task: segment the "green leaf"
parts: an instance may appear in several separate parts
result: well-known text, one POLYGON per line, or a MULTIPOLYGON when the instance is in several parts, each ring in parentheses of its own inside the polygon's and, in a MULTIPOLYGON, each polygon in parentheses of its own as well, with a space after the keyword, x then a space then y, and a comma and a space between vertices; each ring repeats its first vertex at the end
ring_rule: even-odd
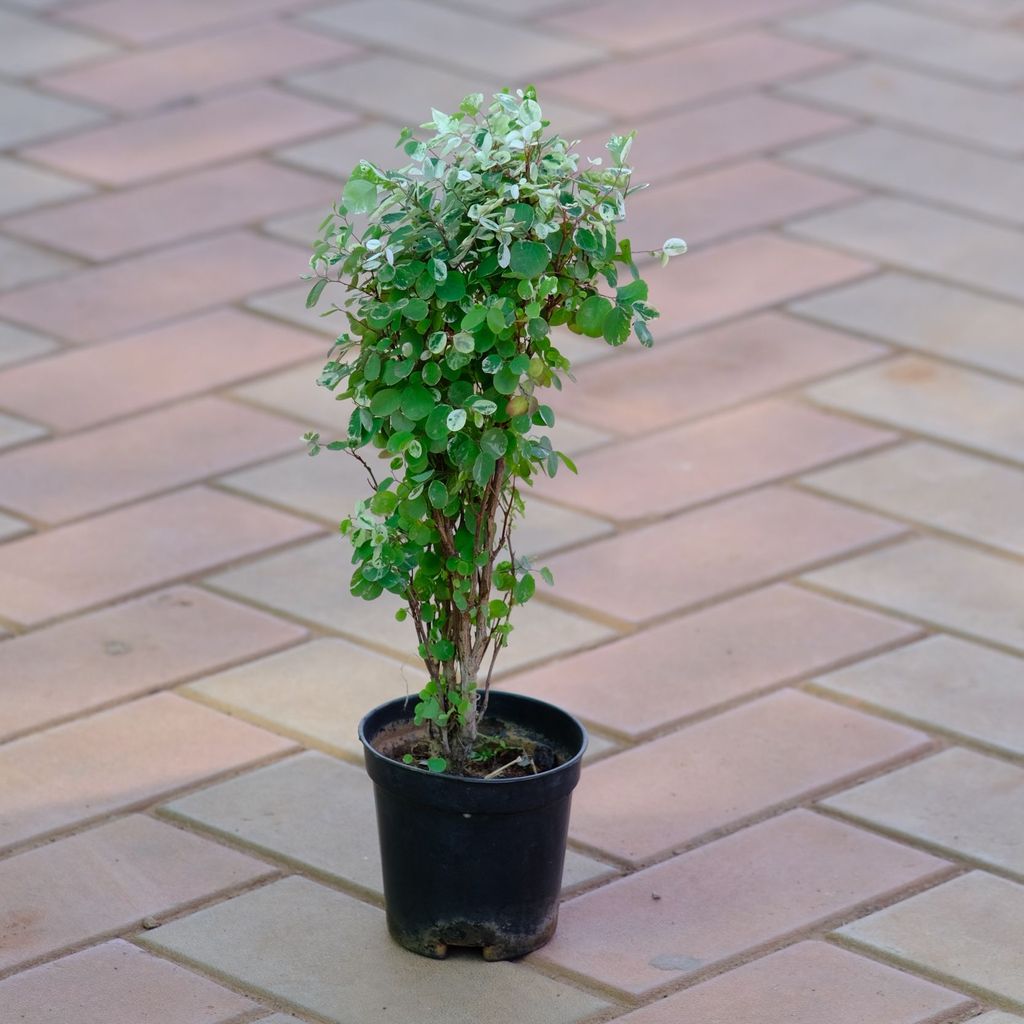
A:
POLYGON ((399 608, 395 613, 394 617, 396 621, 401 622, 405 621, 408 617, 408 613, 407 609, 403 608, 399 608))
POLYGON ((447 420, 452 410, 449 405, 443 404, 434 407, 427 417, 424 428, 424 432, 429 439, 435 441, 445 440, 449 432, 447 420))
POLYGON ((403 763, 410 765, 414 763, 415 759, 411 753, 405 753, 402 758, 403 763))
POLYGON ((448 503, 449 495, 446 487, 441 481, 435 480, 429 485, 428 492, 428 499, 434 508, 442 508, 448 503))
POLYGON ((622 308, 616 305, 608 314, 604 321, 603 332, 604 339, 613 346, 618 346, 626 342, 629 337, 632 317, 622 308))
POLYGON ((306 303, 306 308, 312 308, 317 302, 327 283, 327 280, 322 278, 316 281, 311 288, 307 296, 306 303))
POLYGON ((380 376, 381 366, 381 360, 379 354, 375 352, 371 352, 367 357, 363 367, 363 376, 366 381, 374 381, 380 376))
POLYGON ((461 271, 449 270, 445 279, 437 284, 436 295, 441 299, 447 302, 459 301, 466 293, 466 281, 465 276, 461 271))
POLYGON ((504 312, 500 306, 492 306, 487 311, 486 318, 488 326, 494 334, 499 334, 505 330, 506 325, 506 321, 504 312))
POLYGON ((444 661, 453 657, 455 653, 455 648, 452 642, 446 639, 441 639, 434 642, 430 648, 432 654, 440 660, 444 661))
POLYGON ((505 617, 509 612, 509 608, 505 601, 501 600, 490 600, 488 607, 488 614, 491 619, 496 619, 505 617))
POLYGON ((405 389, 401 395, 401 409, 403 414, 411 420, 416 421, 426 418, 433 409, 437 403, 432 393, 424 385, 416 383, 405 389))
POLYGON ((370 411, 375 416, 387 416, 396 411, 401 403, 401 393, 396 389, 386 388, 376 392, 373 396, 370 403, 370 411))
POLYGON ((480 487, 484 487, 493 476, 496 464, 494 456, 486 452, 480 452, 473 464, 472 473, 473 479, 480 487))
POLYGON ((582 333, 590 337, 602 337, 605 320, 612 309, 612 304, 605 296, 593 295, 586 299, 580 307, 576 314, 575 323, 582 333))
POLYGON ((543 273, 549 264, 551 253, 548 247, 541 242, 527 241, 520 240, 513 243, 510 248, 510 261, 509 268, 512 273, 525 278, 534 278, 543 273))
POLYGON ((616 301, 621 304, 631 305, 634 301, 646 301, 648 297, 648 287, 645 281, 637 279, 617 289, 617 294, 616 301))
MULTIPOLYGON (((480 304, 472 308, 463 318, 460 325, 463 330, 473 330, 482 324, 487 319, 488 313, 488 309, 480 304)), ((449 282, 452 276, 450 273, 449 282)))
POLYGON ((456 351, 463 354, 468 354, 473 352, 475 348, 475 341, 472 334, 465 332, 460 332, 453 336, 453 345, 456 351))
POLYGON ((446 425, 450 431, 456 432, 462 429, 466 422, 467 418, 467 412, 463 409, 456 409, 447 414, 446 425))
POLYGON ((388 491, 380 491, 374 495, 370 502, 370 510, 375 514, 385 516, 394 511, 398 504, 398 497, 394 492, 388 491))
POLYGON ((508 436, 505 431, 499 428, 490 428, 481 434, 480 443, 481 451, 499 459, 505 455, 508 445, 508 436))
POLYGON ((421 374, 422 380, 429 386, 435 386, 440 380, 442 375, 440 366, 436 363, 428 362, 423 367, 421 374))
POLYGON ((639 319, 634 322, 633 328, 635 335, 644 347, 652 347, 654 343, 653 337, 645 322, 639 319))
POLYGON ((413 322, 418 322, 424 319, 428 315, 429 309, 426 302, 422 299, 418 298, 410 298, 405 306, 401 310, 403 317, 413 322))
POLYGON ((441 283, 446 280, 448 272, 448 268, 445 262, 435 258, 430 261, 430 265, 433 278, 436 282, 441 283))
POLYGON ((554 578, 551 570, 547 567, 543 567, 538 570, 540 575, 548 585, 554 585, 554 578))
POLYGON ((521 604, 525 603, 534 595, 536 587, 535 581, 532 575, 528 574, 522 577, 517 583, 515 587, 515 599, 517 603, 521 604))
POLYGON ((426 762, 429 771, 435 773, 442 773, 448 768, 448 761, 443 757, 438 756, 428 758, 426 762))
POLYGON ((375 183, 354 177, 349 179, 343 190, 342 197, 342 202, 350 213, 369 213, 376 209, 377 203, 377 189, 375 183))
POLYGON ((493 381, 495 389, 501 394, 510 395, 516 390, 519 384, 519 375, 514 372, 508 367, 504 367, 494 375, 493 381))

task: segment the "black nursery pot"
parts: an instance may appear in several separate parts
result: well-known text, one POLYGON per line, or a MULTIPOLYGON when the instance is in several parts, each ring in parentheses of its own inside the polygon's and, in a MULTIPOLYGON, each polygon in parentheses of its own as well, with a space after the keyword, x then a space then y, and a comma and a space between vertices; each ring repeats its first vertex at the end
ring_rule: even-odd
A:
POLYGON ((491 691, 488 714, 553 747, 561 762, 548 771, 525 777, 486 780, 431 773, 384 756, 371 745, 384 727, 411 720, 415 698, 400 698, 381 705, 364 717, 359 726, 367 771, 374 784, 388 926, 393 938, 408 950, 430 957, 444 958, 449 946, 482 947, 484 960, 503 960, 524 955, 548 942, 556 925, 572 793, 578 781, 588 735, 577 719, 551 704, 521 695, 491 691))

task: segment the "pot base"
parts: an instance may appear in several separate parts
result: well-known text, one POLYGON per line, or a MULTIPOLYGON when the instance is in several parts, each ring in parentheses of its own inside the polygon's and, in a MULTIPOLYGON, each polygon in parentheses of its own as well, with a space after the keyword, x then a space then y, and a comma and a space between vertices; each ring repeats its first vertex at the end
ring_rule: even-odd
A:
POLYGON ((452 922, 417 931, 404 929, 389 917, 388 928, 393 939, 405 948, 420 955, 435 959, 445 959, 451 947, 466 948, 480 948, 484 961, 495 962, 522 957, 546 944, 554 934, 557 923, 557 909, 540 929, 530 934, 518 934, 505 931, 499 923, 452 922))

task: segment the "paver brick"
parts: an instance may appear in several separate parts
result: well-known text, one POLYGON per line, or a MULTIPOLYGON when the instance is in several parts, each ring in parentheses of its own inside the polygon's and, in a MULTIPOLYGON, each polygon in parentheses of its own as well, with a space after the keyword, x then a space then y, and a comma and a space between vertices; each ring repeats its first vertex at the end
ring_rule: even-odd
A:
POLYGON ((878 357, 886 349, 847 334, 818 327, 800 320, 772 312, 738 320, 659 345, 647 352, 619 352, 614 357, 577 370, 578 386, 566 389, 553 400, 557 416, 564 412, 586 423, 615 423, 617 431, 635 435, 668 426, 681 420, 707 415, 878 357))
POLYGON ((897 836, 934 847, 945 854, 964 857, 990 869, 1014 875, 1018 880, 1024 880, 1024 770, 1008 763, 955 747, 859 786, 824 801, 822 805, 857 822, 863 822, 897 836))
POLYGON ((904 4, 908 2, 913 6, 943 14, 949 14, 968 22, 973 21, 996 24, 1006 22, 1018 15, 1024 14, 1024 0, 903 0, 904 4))
POLYGON ((791 225, 790 230, 801 237, 852 250, 873 259, 915 270, 1018 300, 1024 299, 1024 283, 1014 269, 1024 258, 1024 233, 906 200, 884 197, 874 197, 835 210, 818 213, 791 225))
POLYGON ((443 1020, 448 1024, 476 1024, 497 1006, 515 1006, 518 1018, 541 1024, 565 1024, 585 1020, 608 1006, 603 1000, 543 976, 519 963, 488 964, 477 958, 459 957, 440 963, 408 954, 388 937, 382 911, 306 879, 292 877, 145 933, 142 944, 204 966, 217 974, 337 1024, 362 1024, 369 1020, 398 1024, 418 1019, 443 1020))
POLYGON ((232 1024, 240 1014, 258 1010, 257 1005, 247 998, 165 960, 149 955, 126 941, 115 940, 28 970, 0 982, 0 1000, 18 1024, 51 1024, 61 1019, 79 1024, 125 1024, 128 1012, 137 1024, 232 1024))
POLYGON ((960 208, 964 211, 1019 225, 1024 224, 1024 166, 1010 159, 952 143, 875 125, 844 134, 814 141, 787 152, 786 158, 799 166, 832 174, 858 183, 901 193, 911 198, 926 199, 960 208))
POLYGON ((842 458, 895 440, 895 435, 835 417, 829 417, 797 404, 776 400, 752 404, 625 443, 606 446, 579 459, 580 477, 559 476, 539 482, 539 495, 621 521, 661 515, 791 475, 806 468, 842 458), (630 477, 643 483, 626 489, 617 483, 630 477), (665 465, 680 467, 677 473, 664 473, 665 465))
POLYGON ((397 697, 417 694, 427 680, 421 666, 409 666, 340 639, 321 638, 276 654, 248 662, 187 684, 182 691, 233 715, 253 722, 309 745, 362 763, 362 749, 357 736, 358 722, 372 707, 397 697))
POLYGON ((270 15, 303 5, 304 0, 220 0, 215 5, 199 0, 176 0, 172 5, 160 0, 95 0, 75 5, 59 15, 63 21, 88 27, 130 42, 144 44, 212 28, 244 22, 252 18, 270 15))
POLYGON ((49 280, 74 269, 79 264, 68 257, 52 252, 13 238, 0 236, 0 291, 27 286, 35 282, 49 280))
POLYGON ((502 685, 555 703, 609 731, 635 740, 669 725, 821 670, 820 666, 844 661, 914 636, 915 630, 903 623, 828 600, 787 585, 776 585, 717 605, 510 678, 502 685))
MULTIPOLYGON (((823 1012, 830 1024, 924 1024, 970 1008, 971 1001, 955 992, 821 942, 802 942, 726 972, 721 976, 621 1017, 623 1024, 676 1024, 680 1021, 698 1021, 702 1024, 763 1024, 766 1019, 794 1024, 821 1024, 823 1012)), ((980 1016, 974 1024, 1000 1024, 980 1016)))
MULTIPOLYGON (((7 540, 31 531, 29 524, 13 516, 8 515, 5 513, 0 513, 0 540, 7 540)), ((2 635, 6 635, 6 630, 4 630, 2 635)))
POLYGON ((104 113, 91 106, 55 97, 20 84, 0 83, 0 106, 4 111, 4 118, 0 130, 0 149, 23 145, 72 130, 85 128, 104 120, 104 113))
POLYGON ((137 593, 318 532, 313 524, 237 498, 200 488, 192 488, 5 544, 0 551, 0 614, 16 622, 29 625, 137 593))
MULTIPOLYGON (((322 174, 336 181, 339 194, 341 183, 361 159, 366 159, 385 169, 393 169, 404 165, 407 161, 401 150, 395 148, 400 129, 396 126, 376 121, 372 121, 338 132, 318 136, 310 141, 277 149, 274 155, 279 159, 300 168, 322 174)), ((321 221, 329 209, 329 204, 325 203, 321 221)), ((428 110, 422 117, 430 115, 428 110)))
POLYGON ((845 111, 967 142, 1001 152, 1020 154, 1024 149, 1024 124, 1019 115, 1019 98, 1011 93, 991 90, 880 63, 868 61, 847 66, 782 86, 783 94, 792 98, 812 101, 845 111))
POLYGON ((275 650, 302 639, 304 629, 191 587, 178 587, 16 637, 0 646, 1 738, 132 697, 275 650))
POLYGON ((255 859, 140 815, 133 815, 28 851, 0 862, 0 922, 4 927, 5 942, 0 949, 0 969, 7 969, 84 942, 136 928, 143 918, 179 910, 202 899, 272 875, 272 869, 255 859))
POLYGON ((1024 472, 1003 465, 971 456, 944 447, 918 442, 870 455, 805 477, 802 482, 816 491, 879 510, 884 513, 914 521, 1020 555, 1024 555, 1024 523, 1017 511, 1024 507, 1024 472))
POLYGON ((0 450, 26 443, 46 436, 47 431, 43 426, 15 417, 0 413, 0 450))
POLYGON ((0 490, 8 507, 49 523, 64 522, 206 478, 248 463, 301 447, 298 433, 290 421, 220 399, 207 396, 59 439, 37 449, 25 449, 0 456, 0 490))
MULTIPOLYGON (((89 194, 93 189, 84 183, 17 160, 11 157, 0 157, 0 215, 5 217, 25 209, 89 194)), ((5 230, 10 224, 4 224, 5 230)))
POLYGON ((851 372, 814 386, 808 392, 813 400, 824 405, 1003 458, 1024 462, 1024 427, 1020 415, 1024 394, 1024 386, 1005 382, 987 375, 916 355, 908 355, 873 366, 851 372))
POLYGON ((191 169, 291 142, 354 122, 354 115, 271 88, 260 87, 215 97, 197 104, 163 111, 144 118, 129 120, 79 133, 71 137, 31 147, 24 151, 28 157, 61 170, 112 185, 123 185, 191 169))
POLYGON ((0 314, 28 325, 80 342, 106 339, 241 297, 249 292, 276 285, 298 277, 306 257, 297 248, 247 232, 239 231, 185 243, 81 272, 61 282, 59 304, 52 301, 53 285, 46 284, 25 288, 0 299, 0 314))
POLYGON ((1024 757, 1024 698, 1020 685, 1024 663, 1014 656, 941 634, 818 677, 813 684, 822 691, 854 699, 858 705, 887 712, 925 728, 940 731, 1001 752, 1024 757))
POLYGON ((571 834, 579 842, 637 865, 766 812, 801 800, 879 767, 927 749, 930 740, 924 734, 791 690, 778 691, 589 766, 575 796, 571 834))
POLYGON ((689 255, 682 270, 678 261, 651 277, 651 303, 662 312, 658 324, 662 338, 749 313, 863 276, 872 268, 869 263, 817 246, 765 234, 753 234, 713 245, 689 255))
POLYGON ((263 21, 185 40, 157 49, 135 50, 110 60, 47 76, 43 83, 52 90, 128 113, 198 98, 212 91, 277 77, 302 68, 346 58, 359 52, 355 47, 320 34, 314 34, 282 21, 263 21))
POLYGON ((618 118, 628 120, 739 89, 765 84, 829 67, 842 59, 839 54, 760 31, 750 31, 728 35, 670 50, 626 58, 546 80, 544 90, 584 104, 597 102, 618 118))
MULTIPOLYGON (((338 632, 350 639, 380 647, 405 660, 413 657, 416 649, 415 634, 410 621, 395 622, 394 613, 402 604, 395 595, 386 594, 371 603, 350 595, 348 583, 351 572, 344 541, 336 537, 327 537, 217 575, 208 581, 215 588, 338 632)), ((516 639, 498 658, 496 673, 590 646, 612 635, 612 630, 588 619, 551 607, 538 600, 521 608, 516 620, 516 639)))
POLYGON ((1020 969, 1020 952, 1024 945, 1024 887, 981 872, 972 872, 841 928, 837 934, 848 944, 876 952, 891 961, 945 981, 986 998, 994 998, 1018 1010, 1024 1010, 1024 976, 1020 969))
POLYGON ((996 85, 1010 85, 1024 79, 1024 40, 1009 32, 977 27, 868 0, 857 0, 842 6, 802 15, 783 23, 786 30, 811 40, 873 53, 944 75, 956 74, 996 85))
MULTIPOLYGON (((291 417, 298 423, 347 433, 347 426, 353 407, 349 401, 338 403, 333 393, 317 384, 326 356, 326 346, 320 344, 321 357, 294 366, 235 388, 233 394, 270 411, 291 417)), ((326 472, 323 461, 310 465, 307 461, 307 471, 312 475, 321 475, 326 472)), ((359 464, 350 458, 335 460, 338 473, 344 473, 339 463, 359 464)), ((364 470, 360 475, 365 489, 366 477, 364 470)), ((342 329, 339 317, 333 317, 337 322, 337 329, 342 329)))
MULTIPOLYGON (((330 339, 336 338, 344 329, 344 323, 339 314, 325 317, 321 315, 324 311, 316 309, 306 309, 305 303, 310 287, 305 282, 271 290, 245 300, 244 305, 255 313, 266 314, 274 318, 318 333, 330 339)), ((330 301, 340 304, 344 299, 344 292, 339 288, 339 294, 330 297, 330 301)))
POLYGON ((857 331, 937 356, 1024 379, 1024 351, 1018 341, 1024 332, 1024 307, 947 284, 895 272, 888 272, 798 301, 790 306, 793 311, 841 328, 857 331))
POLYGON ((557 593, 560 599, 599 609, 630 622, 639 622, 772 580, 806 566, 897 535, 901 528, 877 517, 792 491, 770 488, 696 509, 659 523, 596 542, 552 559, 549 564, 557 580, 557 593))
POLYGON ((324 350, 324 345, 304 332, 232 309, 219 309, 105 343, 59 353, 50 358, 0 372, 0 406, 31 416, 59 430, 74 430, 145 409, 280 368, 324 350), (80 386, 87 378, 89 387, 80 386))
POLYGON ((13 234, 93 260, 106 260, 252 222, 319 199, 326 208, 336 196, 339 187, 322 179, 264 161, 248 160, 180 176, 169 180, 96 196, 7 220, 3 228, 13 234))
POLYGON ((474 72, 521 80, 593 61, 603 56, 603 50, 579 40, 580 33, 552 32, 502 21, 494 21, 468 10, 456 11, 405 0, 350 0, 348 4, 322 8, 299 18, 300 23, 335 32, 358 41, 449 64, 474 72))
POLYGON ((871 900, 892 896, 904 888, 940 876, 949 868, 945 861, 800 809, 767 821, 570 900, 562 906, 558 931, 550 944, 531 956, 540 962, 596 980, 634 996, 641 996, 726 960, 806 931, 871 900))
POLYGON ((1024 625, 1018 612, 1024 600, 1024 569, 1018 561, 1006 560, 968 547, 934 539, 920 538, 815 571, 804 577, 814 585, 959 632, 1024 651, 1024 625))
POLYGON ((52 338, 27 329, 0 320, 0 368, 12 365, 50 353, 58 346, 52 338))
POLYGON ((851 188, 809 174, 797 173, 778 164, 760 160, 751 160, 672 183, 658 185, 636 195, 629 208, 629 233, 637 252, 658 249, 677 224, 685 232, 688 243, 694 246, 747 230, 766 227, 802 213, 856 198, 859 193, 851 188))

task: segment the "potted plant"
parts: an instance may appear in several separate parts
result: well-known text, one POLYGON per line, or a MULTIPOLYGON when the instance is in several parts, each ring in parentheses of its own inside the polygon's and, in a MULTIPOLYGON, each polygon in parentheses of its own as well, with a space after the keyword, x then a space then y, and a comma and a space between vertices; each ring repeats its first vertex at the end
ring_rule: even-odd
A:
MULTIPOLYGON (((509 640, 514 610, 534 597, 538 577, 551 585, 551 574, 516 553, 513 526, 524 511, 522 492, 538 474, 576 467, 548 438, 556 414, 539 396, 572 373, 550 330, 557 325, 619 347, 632 335, 651 346, 648 322, 656 316, 627 241, 615 238, 629 192, 631 135, 613 137, 607 145, 611 160, 582 161, 565 139, 549 133, 533 88, 493 96, 470 95, 450 117, 434 109, 422 141, 406 128, 398 140, 409 162, 402 170, 382 170, 365 160, 356 165, 314 245, 309 308, 332 283, 344 291, 327 312, 343 311, 350 327, 334 345, 318 382, 354 404, 346 437, 326 443, 307 433, 310 455, 325 448, 345 451, 365 466, 369 494, 340 525, 354 550, 351 592, 370 601, 387 591, 405 600, 396 618, 412 622, 429 681, 415 702, 400 697, 370 712, 359 726, 368 772, 375 785, 389 928, 401 945, 424 955, 443 957, 449 945, 481 946, 486 960, 519 956, 541 945, 554 933, 571 798, 586 742, 584 728, 566 712, 538 700, 490 690, 495 658, 509 640)), ((666 258, 686 250, 681 239, 671 239, 654 254, 666 258)))

